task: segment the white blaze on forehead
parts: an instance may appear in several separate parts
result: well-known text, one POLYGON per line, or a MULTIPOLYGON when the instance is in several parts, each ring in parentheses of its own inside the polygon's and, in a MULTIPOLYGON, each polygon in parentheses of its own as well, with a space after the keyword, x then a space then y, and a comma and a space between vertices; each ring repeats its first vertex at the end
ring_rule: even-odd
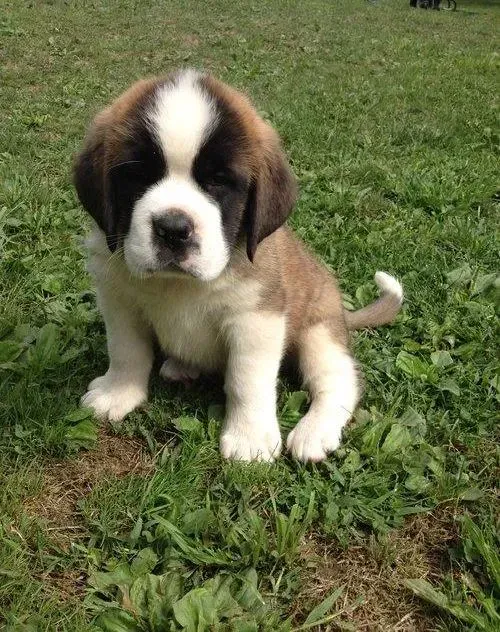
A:
POLYGON ((200 149, 217 123, 218 117, 215 100, 200 85, 201 75, 194 71, 185 71, 157 89, 154 103, 147 115, 147 122, 163 150, 167 165, 167 173, 165 177, 149 187, 134 204, 129 231, 124 241, 124 254, 127 265, 134 276, 162 272, 158 249, 153 232, 153 220, 166 214, 172 209, 179 209, 192 220, 194 227, 194 240, 183 259, 177 262, 178 267, 197 278, 207 281, 217 278, 229 262, 229 249, 225 236, 220 207, 197 183, 192 173, 193 163, 200 149))
POLYGON ((157 93, 155 106, 149 114, 149 120, 163 149, 167 163, 170 172, 180 171, 184 172, 189 170, 203 142, 216 122, 217 114, 215 104, 209 95, 204 92, 199 83, 200 74, 194 71, 186 71, 175 78, 174 82, 162 86, 157 93))

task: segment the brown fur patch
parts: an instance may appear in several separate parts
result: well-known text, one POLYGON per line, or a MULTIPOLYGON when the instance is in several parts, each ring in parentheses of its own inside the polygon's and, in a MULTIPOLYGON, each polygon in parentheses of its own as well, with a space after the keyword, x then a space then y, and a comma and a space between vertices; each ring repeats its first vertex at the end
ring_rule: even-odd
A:
POLYGON ((258 308, 269 311, 286 313, 288 344, 292 349, 300 344, 301 334, 317 323, 322 322, 330 329, 333 341, 347 346, 348 337, 341 297, 334 275, 296 238, 290 229, 282 227, 260 243, 252 264, 241 250, 236 252, 231 263, 232 270, 240 277, 258 280, 261 285, 261 300, 258 308))
POLYGON ((129 138, 131 125, 140 110, 139 106, 149 98, 162 80, 158 79, 147 79, 138 81, 134 84, 117 99, 113 103, 113 104, 99 116, 105 116, 104 124, 105 124, 106 165, 109 166, 120 156, 123 142, 129 138))
POLYGON ((245 95, 210 75, 208 75, 203 78, 202 82, 216 99, 222 102, 236 115, 244 130, 249 143, 248 150, 248 156, 250 172, 252 176, 256 176, 258 172, 259 160, 261 157, 261 150, 260 145, 264 138, 266 133, 264 122, 260 119, 250 101, 245 95))

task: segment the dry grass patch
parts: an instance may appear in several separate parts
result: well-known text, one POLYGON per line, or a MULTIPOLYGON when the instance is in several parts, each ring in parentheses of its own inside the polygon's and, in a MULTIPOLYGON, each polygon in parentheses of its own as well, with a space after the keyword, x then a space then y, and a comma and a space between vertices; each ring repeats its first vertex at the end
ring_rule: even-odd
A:
POLYGON ((410 578, 440 579, 448 568, 447 548, 459 537, 451 508, 437 510, 433 514, 419 515, 409 519, 405 527, 378 538, 370 536, 365 543, 345 549, 312 535, 306 543, 302 556, 304 565, 303 578, 303 589, 296 602, 295 616, 301 620, 312 604, 318 603, 337 587, 344 586, 344 590, 336 606, 339 614, 338 624, 334 622, 323 627, 324 631, 342 629, 342 624, 359 632, 431 632, 435 627, 435 618, 427 607, 417 599, 404 587, 404 580, 410 578))
POLYGON ((58 600, 64 602, 82 599, 85 593, 87 581, 87 574, 85 571, 68 569, 60 572, 55 571, 38 576, 37 579, 42 580, 45 585, 45 592, 52 597, 56 596, 58 600))
POLYGON ((82 523, 78 509, 78 501, 90 492, 96 483, 105 479, 122 477, 132 473, 148 473, 152 467, 152 459, 145 453, 143 443, 136 439, 110 434, 105 430, 101 430, 95 450, 83 452, 76 458, 53 462, 47 465, 42 474, 42 488, 37 496, 29 499, 23 504, 27 514, 44 521, 51 540, 61 548, 66 549, 72 541, 85 535, 85 527, 82 523))

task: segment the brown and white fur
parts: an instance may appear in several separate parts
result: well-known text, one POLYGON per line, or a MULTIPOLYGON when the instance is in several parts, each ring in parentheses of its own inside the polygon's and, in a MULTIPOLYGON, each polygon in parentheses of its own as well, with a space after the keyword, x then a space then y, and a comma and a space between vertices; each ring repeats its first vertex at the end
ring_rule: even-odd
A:
POLYGON ((310 409, 289 435, 286 444, 292 455, 303 461, 320 461, 338 447, 344 427, 358 402, 359 390, 355 363, 348 350, 348 330, 391 322, 401 307, 402 287, 393 277, 379 271, 374 279, 382 292, 378 301, 357 312, 345 313, 335 279, 284 226, 296 200, 296 184, 276 133, 259 116, 244 96, 208 75, 189 70, 163 78, 138 82, 95 118, 75 166, 75 183, 81 202, 96 222, 89 242, 90 270, 96 282, 98 302, 106 324, 109 364, 106 374, 92 381, 81 401, 102 417, 116 422, 147 400, 155 338, 168 357, 160 372, 167 379, 181 380, 194 378, 201 372, 222 372, 226 396, 226 417, 219 444, 224 457, 241 460, 272 460, 279 455, 282 443, 276 412, 278 371, 286 353, 296 357, 311 400, 310 409))

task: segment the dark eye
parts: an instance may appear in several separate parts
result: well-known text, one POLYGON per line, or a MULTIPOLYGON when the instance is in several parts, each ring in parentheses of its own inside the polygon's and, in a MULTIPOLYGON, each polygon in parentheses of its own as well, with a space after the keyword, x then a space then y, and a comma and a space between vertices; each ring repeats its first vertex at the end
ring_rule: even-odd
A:
POLYGON ((205 181, 205 185, 211 187, 225 187, 230 186, 233 182, 231 175, 226 172, 222 171, 218 171, 206 177, 205 181))

